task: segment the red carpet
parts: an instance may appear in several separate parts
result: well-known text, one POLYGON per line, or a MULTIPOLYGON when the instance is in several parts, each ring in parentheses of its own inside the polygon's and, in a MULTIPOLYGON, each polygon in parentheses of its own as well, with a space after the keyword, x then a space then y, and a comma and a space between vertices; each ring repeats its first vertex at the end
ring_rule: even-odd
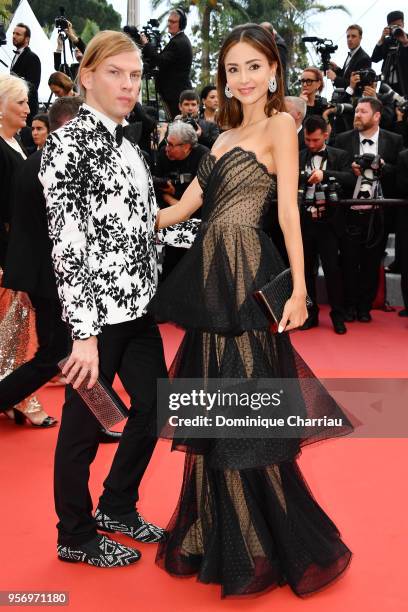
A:
MULTIPOLYGON (((342 579, 324 591, 305 600, 298 599, 287 587, 250 599, 220 600, 219 587, 197 584, 194 579, 173 579, 154 565, 156 546, 139 544, 143 557, 135 566, 110 570, 94 568, 80 564, 65 564, 56 559, 55 543, 56 537, 52 492, 52 462, 57 430, 32 431, 28 426, 18 427, 4 417, 0 417, 2 456, 0 470, 2 487, 1 520, 1 555, 0 590, 69 591, 69 609, 74 611, 139 610, 179 612, 226 610, 258 612, 266 611, 345 612, 400 612, 408 610, 406 548, 408 537, 408 495, 404 469, 408 448, 408 439, 340 439, 305 449, 299 462, 316 498, 340 528, 344 539, 354 553, 352 564, 342 579)), ((322 376, 408 376, 408 322, 392 313, 375 312, 372 324, 350 323, 347 336, 336 337, 330 328, 327 310, 323 309, 322 327, 292 335, 293 343, 315 372, 322 376)), ((165 526, 176 503, 181 482, 183 454, 169 452, 169 443, 160 441, 142 486, 140 509, 149 520, 165 526)), ((96 500, 110 465, 116 445, 102 445, 92 469, 91 488, 96 500)), ((58 416, 61 410, 62 388, 46 388, 38 394, 51 414, 58 416)), ((171 326, 162 326, 167 358, 171 360, 182 334, 171 326)), ((114 535, 123 543, 132 544, 128 538, 114 535)))

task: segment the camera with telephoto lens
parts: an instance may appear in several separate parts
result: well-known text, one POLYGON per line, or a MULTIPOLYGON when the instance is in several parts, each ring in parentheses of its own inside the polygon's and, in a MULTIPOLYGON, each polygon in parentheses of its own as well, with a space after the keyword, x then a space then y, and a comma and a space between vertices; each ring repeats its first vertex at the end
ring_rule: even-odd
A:
POLYGON ((355 155, 354 158, 355 163, 359 166, 364 177, 366 170, 372 170, 374 177, 377 178, 381 175, 381 169, 382 165, 380 156, 377 154, 367 153, 359 155, 355 155))
POLYGON ((377 92, 378 97, 383 104, 388 104, 395 103, 396 108, 398 108, 404 115, 403 119, 404 121, 408 119, 408 98, 401 95, 395 91, 386 83, 382 82, 379 89, 378 94, 377 92))
POLYGON ((60 16, 56 18, 55 19, 55 26, 59 31, 59 33, 66 30, 69 26, 69 23, 65 16, 65 10, 63 6, 61 6, 60 9, 60 16))

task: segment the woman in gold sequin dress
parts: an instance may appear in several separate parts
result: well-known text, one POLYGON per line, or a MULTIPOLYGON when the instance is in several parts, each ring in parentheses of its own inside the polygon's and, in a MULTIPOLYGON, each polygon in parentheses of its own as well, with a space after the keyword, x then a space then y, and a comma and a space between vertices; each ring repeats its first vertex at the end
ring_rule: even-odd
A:
MULTIPOLYGON (((4 264, 7 245, 7 234, 10 217, 10 202, 14 170, 25 160, 26 156, 16 136, 17 132, 25 126, 29 111, 26 82, 12 75, 0 75, 0 180, 2 196, 0 210, 0 380, 26 361, 34 354, 36 346, 35 325, 35 316, 28 297, 22 293, 9 290, 1 287, 2 268, 4 264)), ((7 414, 18 424, 22 424, 27 420, 36 427, 48 427, 56 425, 57 421, 46 414, 36 396, 32 395, 16 406, 11 407, 7 414)))
POLYGON ((342 427, 324 427, 315 435, 308 433, 299 438, 215 439, 174 438, 173 447, 186 452, 183 483, 178 505, 170 522, 168 539, 159 546, 157 563, 174 576, 196 576, 200 582, 221 584, 223 595, 246 595, 288 584, 297 595, 304 596, 319 590, 339 577, 351 561, 351 552, 341 539, 337 528, 312 496, 295 461, 303 444, 351 432, 352 426, 339 407, 323 388, 291 344, 287 331, 302 325, 307 315, 302 242, 297 204, 297 178, 298 158, 296 130, 292 118, 284 112, 282 72, 274 39, 268 31, 252 23, 234 28, 220 50, 218 73, 219 118, 221 125, 231 128, 219 137, 210 153, 203 157, 198 174, 176 206, 160 211, 157 226, 165 227, 188 217, 202 204, 202 227, 190 251, 161 286, 149 309, 160 320, 173 321, 187 330, 169 375, 182 378, 296 378, 302 391, 292 408, 310 417, 342 417, 342 427), (284 236, 293 278, 293 293, 286 303, 278 334, 272 334, 267 320, 253 299, 253 294, 284 268, 275 245, 266 233, 273 200, 278 197, 278 217, 284 236))

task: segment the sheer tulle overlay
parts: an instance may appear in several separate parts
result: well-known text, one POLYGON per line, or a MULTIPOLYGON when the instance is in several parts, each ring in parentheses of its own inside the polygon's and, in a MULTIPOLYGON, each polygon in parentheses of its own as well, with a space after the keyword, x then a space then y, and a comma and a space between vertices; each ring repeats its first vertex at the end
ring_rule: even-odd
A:
POLYGON ((235 439, 173 439, 173 447, 186 452, 183 484, 179 502, 169 526, 169 539, 158 548, 157 563, 173 575, 184 576, 196 575, 201 582, 221 584, 223 596, 255 593, 288 583, 297 595, 307 595, 322 588, 339 576, 350 562, 351 553, 341 540, 337 528, 313 498, 297 466, 296 458, 303 444, 351 432, 352 426, 344 413, 316 379, 311 371, 292 346, 288 334, 272 335, 267 322, 252 296, 253 292, 281 271, 284 266, 274 245, 265 232, 276 192, 276 180, 251 152, 236 147, 217 160, 210 154, 203 157, 197 177, 203 189, 202 228, 193 246, 161 287, 149 308, 159 321, 173 321, 187 330, 170 371, 170 377, 193 378, 296 378, 300 388, 290 412, 307 417, 343 418, 343 427, 323 427, 299 438, 235 439))

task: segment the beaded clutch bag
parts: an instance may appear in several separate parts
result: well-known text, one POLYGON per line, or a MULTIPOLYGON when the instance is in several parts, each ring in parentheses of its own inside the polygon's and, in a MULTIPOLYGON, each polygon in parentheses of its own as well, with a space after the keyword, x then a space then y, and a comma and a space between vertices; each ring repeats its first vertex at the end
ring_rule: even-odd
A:
MULTIPOLYGON (((109 429, 129 416, 129 410, 121 399, 113 389, 111 385, 106 382, 100 374, 96 383, 91 389, 87 389, 88 378, 85 379, 76 391, 84 402, 104 428, 109 429)), ((59 367, 62 370, 67 360, 67 357, 59 362, 59 367)))

